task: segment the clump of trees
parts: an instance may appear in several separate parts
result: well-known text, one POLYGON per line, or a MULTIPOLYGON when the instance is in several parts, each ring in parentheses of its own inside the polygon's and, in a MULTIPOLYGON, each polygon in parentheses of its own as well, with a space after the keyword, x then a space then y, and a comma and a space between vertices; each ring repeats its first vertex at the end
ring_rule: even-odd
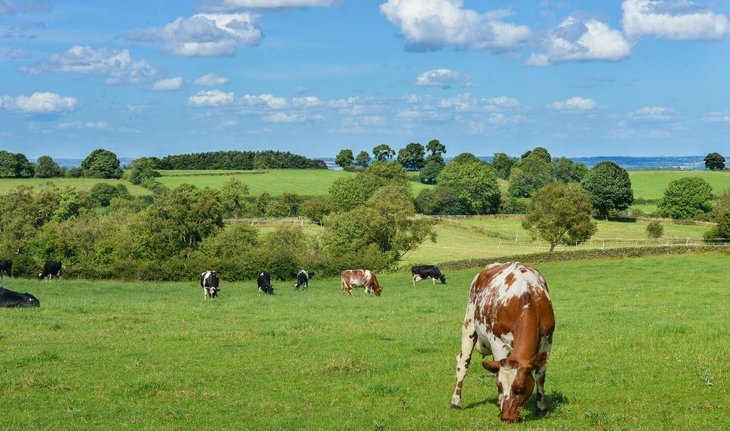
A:
POLYGON ((676 219, 690 219, 702 213, 708 212, 711 208, 710 202, 712 195, 712 186, 705 180, 698 177, 684 177, 670 182, 665 190, 664 195, 658 205, 658 211, 661 216, 676 219))
POLYGON ((601 218, 608 218, 609 214, 612 210, 626 210, 633 202, 633 193, 630 179, 626 170, 622 168, 615 163, 610 161, 605 161, 597 164, 586 173, 581 182, 582 187, 589 197, 594 208, 601 218))
POLYGON ((210 169, 221 170, 243 170, 266 169, 327 169, 326 163, 321 160, 314 160, 288 152, 274 151, 218 151, 175 155, 168 155, 159 160, 156 169, 183 169, 206 170, 210 169))

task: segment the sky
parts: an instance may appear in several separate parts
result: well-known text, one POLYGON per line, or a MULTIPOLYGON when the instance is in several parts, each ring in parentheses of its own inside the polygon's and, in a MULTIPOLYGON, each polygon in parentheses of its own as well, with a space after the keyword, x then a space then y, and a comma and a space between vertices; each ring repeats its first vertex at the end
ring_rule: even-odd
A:
POLYGON ((730 1, 720 0, 512 0, 177 0, 74 1, 0 0, 0 149, 35 157, 83 158, 96 148, 106 148, 121 157, 155 156, 219 150, 282 150, 313 157, 334 157, 341 148, 369 151, 383 143, 397 150, 411 143, 440 139, 450 157, 466 151, 483 157, 500 151, 515 156, 540 145, 556 156, 640 156, 703 155, 715 151, 730 157, 730 1))

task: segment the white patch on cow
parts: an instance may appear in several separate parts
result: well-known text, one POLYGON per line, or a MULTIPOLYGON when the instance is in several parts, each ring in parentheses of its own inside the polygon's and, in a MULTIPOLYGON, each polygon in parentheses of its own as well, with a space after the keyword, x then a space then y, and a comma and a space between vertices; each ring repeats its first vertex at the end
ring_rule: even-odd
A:
POLYGON ((518 368, 505 365, 505 366, 500 367, 498 374, 498 380, 501 384, 502 388, 502 392, 499 397, 500 404, 500 408, 502 408, 503 403, 511 397, 512 390, 511 389, 518 372, 518 368))
POLYGON ((549 296, 545 287, 545 280, 535 271, 526 267, 519 262, 513 262, 494 276, 487 287, 483 292, 490 297, 490 302, 495 303, 500 306, 506 306, 512 298, 519 298, 528 293, 535 292, 543 292, 549 300, 549 296), (506 280, 510 273, 513 278, 510 285, 507 285, 506 280))
MULTIPOLYGON (((509 356, 513 349, 514 336, 511 332, 503 334, 498 338, 492 331, 487 331, 485 337, 490 346, 494 360, 498 361, 509 356)), ((482 327, 481 322, 478 328, 482 327)))
POLYGON ((521 308, 524 309, 528 309, 530 305, 529 303, 527 304, 526 304, 521 308))

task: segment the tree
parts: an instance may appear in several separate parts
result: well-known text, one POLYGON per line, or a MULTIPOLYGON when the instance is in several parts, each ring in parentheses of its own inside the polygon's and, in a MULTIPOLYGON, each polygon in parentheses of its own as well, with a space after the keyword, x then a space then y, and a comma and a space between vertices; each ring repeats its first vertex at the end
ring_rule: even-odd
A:
POLYGON ((591 200, 593 206, 597 211, 600 217, 607 218, 610 210, 623 210, 628 208, 633 202, 633 193, 630 179, 626 170, 622 168, 615 163, 610 161, 605 161, 599 163, 589 170, 581 182, 581 186, 586 192, 591 200))
POLYGON ((505 180, 509 177, 510 171, 515 162, 514 160, 510 158, 507 154, 499 152, 501 153, 494 153, 491 164, 498 178, 505 179, 505 180))
POLYGON ((443 159, 442 155, 446 153, 446 147, 437 139, 432 139, 427 145, 425 149, 431 153, 430 156, 439 158, 443 159))
POLYGON ((400 188, 405 194, 410 195, 410 184, 405 170, 400 164, 377 161, 372 164, 364 171, 351 176, 341 178, 332 183, 328 191, 328 195, 331 202, 338 211, 347 211, 352 209, 365 203, 377 189, 388 184, 393 184, 400 188))
POLYGON ((428 237, 435 241, 433 226, 436 221, 426 218, 415 218, 415 208, 410 198, 397 186, 389 185, 377 190, 366 204, 346 212, 329 216, 326 220, 323 240, 326 252, 330 258, 343 264, 360 265, 368 259, 368 254, 373 253, 380 256, 378 260, 382 265, 391 266, 428 237))
POLYGON ((670 182, 665 190, 664 195, 658 205, 658 211, 661 216, 676 219, 690 219, 700 213, 706 212, 711 209, 710 202, 712 195, 712 187, 705 179, 698 177, 684 177, 670 182))
POLYGON ((438 186, 446 187, 452 189, 460 200, 468 206, 470 214, 494 214, 499 210, 501 196, 495 173, 488 164, 475 158, 474 156, 462 154, 446 165, 437 178, 438 186))
POLYGON ((418 143, 410 143, 398 152, 397 162, 404 166, 408 170, 419 170, 423 168, 425 164, 425 151, 423 146, 418 143))
POLYGON ((354 170, 354 158, 353 153, 351 149, 341 149, 335 158, 335 163, 346 171, 350 171, 354 170))
POLYGON ((647 237, 652 239, 656 239, 660 238, 663 234, 663 227, 660 222, 655 220, 647 224, 646 229, 647 237))
POLYGON ((373 148, 373 156, 376 161, 386 162, 390 160, 396 154, 394 150, 386 144, 382 144, 373 148))
POLYGON ((60 196, 59 205, 55 212, 53 213, 52 220, 59 222, 75 218, 81 214, 85 207, 85 200, 76 189, 66 186, 61 191, 60 196))
POLYGON ((104 149, 96 149, 89 154, 82 162, 81 167, 83 177, 104 178, 120 178, 122 175, 122 171, 120 167, 120 162, 116 155, 112 152, 104 149))
POLYGON ((515 165, 510 171, 508 191, 513 197, 530 197, 536 190, 553 181, 553 175, 551 165, 538 155, 530 155, 520 161, 519 165, 515 165))
POLYGON ((419 178, 420 182, 427 184, 436 184, 438 176, 445 166, 444 162, 435 158, 431 158, 425 165, 419 174, 419 178))
POLYGON ((708 154, 704 159, 704 162, 707 169, 712 170, 721 170, 725 168, 725 158, 717 152, 713 152, 708 154))
POLYGON ((244 211, 247 203, 247 198, 249 194, 249 190, 248 186, 237 178, 232 176, 224 184, 220 190, 220 199, 223 209, 226 214, 238 219, 244 211))
POLYGON ((588 171, 587 166, 583 164, 574 162, 574 161, 565 157, 559 157, 557 158, 553 158, 551 163, 553 175, 555 180, 563 183, 580 182, 588 171))
POLYGON ((0 150, 0 178, 25 178, 32 177, 34 173, 33 165, 30 163, 25 155, 21 153, 14 154, 4 150, 0 150))
POLYGON ((124 184, 120 184, 114 185, 106 183, 97 183, 90 189, 90 197, 93 203, 102 207, 106 207, 110 205, 113 198, 131 199, 132 197, 127 188, 124 184))
POLYGON ((415 204, 419 213, 430 215, 456 215, 469 214, 470 210, 469 205, 458 197, 456 192, 452 189, 448 187, 439 186, 434 188, 422 190, 415 199, 415 204))
POLYGON ((371 159, 371 158, 368 152, 364 151, 360 151, 356 157, 355 158, 355 162, 356 166, 362 169, 364 169, 368 167, 370 163, 371 159))
POLYGON ((717 225, 705 233, 704 236, 705 240, 712 241, 717 241, 722 240, 726 241, 730 240, 730 210, 726 210, 725 212, 720 215, 717 225))
POLYGON ((550 243, 550 251, 552 252, 557 244, 575 244, 589 239, 597 230, 596 224, 592 219, 592 207, 589 199, 576 184, 550 183, 535 192, 528 207, 527 214, 522 223, 523 228, 530 231, 535 235, 550 243))
POLYGON ((549 152, 545 148, 541 147, 537 147, 532 150, 530 150, 522 154, 521 159, 525 159, 531 155, 538 157, 549 163, 551 162, 551 156, 549 152))
POLYGON ((322 225, 326 216, 335 211, 335 208, 329 199, 323 196, 316 196, 305 201, 301 204, 299 212, 303 216, 320 225, 322 225))
POLYGON ((44 155, 39 157, 36 162, 35 173, 35 177, 42 178, 46 178, 59 177, 63 176, 63 171, 57 163, 49 156, 44 155))
POLYGON ((147 180, 160 177, 160 173, 156 169, 158 170, 159 160, 153 157, 139 157, 141 158, 134 159, 124 173, 126 178, 133 184, 141 184, 147 180))

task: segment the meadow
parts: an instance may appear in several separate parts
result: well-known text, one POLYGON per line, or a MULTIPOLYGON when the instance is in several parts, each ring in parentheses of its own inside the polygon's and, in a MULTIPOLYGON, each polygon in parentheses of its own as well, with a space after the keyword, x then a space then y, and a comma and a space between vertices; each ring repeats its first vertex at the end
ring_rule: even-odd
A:
POLYGON ((534 397, 523 411, 525 421, 518 426, 499 423, 494 378, 480 367, 477 353, 464 383, 463 411, 448 409, 454 385, 455 360, 469 285, 477 269, 447 272, 447 285, 422 282, 412 288, 408 272, 382 274, 383 294, 379 299, 356 289, 354 297, 342 296, 338 279, 313 279, 308 291, 293 292, 293 280, 275 283, 276 296, 260 296, 253 283, 223 283, 220 298, 206 301, 196 283, 147 283, 71 280, 48 282, 5 278, 5 287, 35 294, 43 305, 38 309, 0 309, 0 430, 179 430, 183 429, 258 430, 457 430, 488 429, 561 430, 595 429, 616 430, 724 430, 730 423, 730 372, 728 256, 720 254, 692 254, 688 255, 536 264, 548 281, 557 321, 554 345, 548 368, 546 390, 550 412, 543 418, 535 414, 534 397))

